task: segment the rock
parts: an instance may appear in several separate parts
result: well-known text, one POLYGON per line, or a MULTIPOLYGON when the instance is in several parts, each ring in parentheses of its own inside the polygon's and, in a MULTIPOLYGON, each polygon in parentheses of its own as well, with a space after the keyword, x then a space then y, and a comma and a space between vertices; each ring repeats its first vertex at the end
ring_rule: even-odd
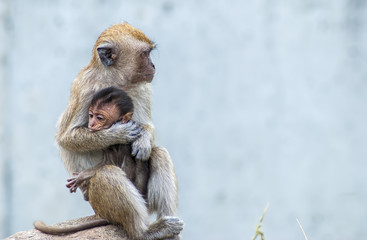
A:
MULTIPOLYGON (((19 232, 12 235, 4 240, 20 240, 24 239, 39 240, 46 240, 77 239, 86 239, 91 240, 95 239, 124 240, 129 240, 125 232, 121 227, 113 225, 109 225, 105 226, 97 227, 85 230, 70 234, 62 235, 51 235, 43 233, 35 229, 19 232)), ((81 218, 66 221, 61 223, 54 224, 51 226, 66 226, 76 224, 82 222, 88 221, 88 219, 95 218, 94 214, 93 216, 89 216, 81 218)))

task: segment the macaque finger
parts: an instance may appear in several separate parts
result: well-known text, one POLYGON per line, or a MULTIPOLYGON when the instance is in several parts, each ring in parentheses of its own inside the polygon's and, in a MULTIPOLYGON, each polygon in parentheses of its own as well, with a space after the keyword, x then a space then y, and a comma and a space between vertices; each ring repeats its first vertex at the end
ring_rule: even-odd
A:
POLYGON ((69 188, 70 188, 75 185, 75 181, 70 181, 67 185, 66 183, 66 187, 69 188))
MULTIPOLYGON (((130 125, 128 129, 127 130, 129 131, 129 135, 132 137, 138 137, 140 136, 143 129, 143 127, 139 126, 141 125, 134 123, 136 122, 131 122, 131 127, 130 125)), ((126 125, 130 123, 125 123, 127 124, 123 124, 126 125)))
POLYGON ((140 149, 140 151, 138 151, 136 155, 136 159, 142 160, 146 160, 149 159, 150 153, 151 152, 147 149, 140 149))
POLYGON ((76 192, 77 188, 78 187, 73 187, 70 189, 70 193, 76 192))
POLYGON ((129 122, 125 124, 120 123, 122 122, 117 122, 117 123, 113 125, 108 129, 106 131, 110 132, 112 134, 116 134, 114 133, 119 132, 119 134, 124 141, 124 143, 128 142, 132 142, 136 140, 139 137, 142 130, 142 129, 139 125, 132 122, 129 122))

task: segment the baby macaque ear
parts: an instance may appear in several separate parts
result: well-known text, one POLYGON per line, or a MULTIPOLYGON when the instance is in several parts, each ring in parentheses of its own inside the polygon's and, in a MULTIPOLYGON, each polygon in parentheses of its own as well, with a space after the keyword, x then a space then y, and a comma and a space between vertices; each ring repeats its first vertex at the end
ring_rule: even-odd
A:
POLYGON ((126 113, 124 116, 123 114, 122 120, 121 120, 123 124, 126 123, 132 119, 133 113, 134 112, 130 112, 126 113))

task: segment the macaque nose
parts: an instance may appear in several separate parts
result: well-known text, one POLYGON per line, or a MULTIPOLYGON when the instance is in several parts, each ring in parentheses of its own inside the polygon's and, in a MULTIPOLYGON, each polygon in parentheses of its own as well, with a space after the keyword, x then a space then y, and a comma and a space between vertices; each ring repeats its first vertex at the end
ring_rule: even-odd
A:
POLYGON ((93 120, 91 120, 88 125, 88 128, 93 128, 95 124, 93 120))

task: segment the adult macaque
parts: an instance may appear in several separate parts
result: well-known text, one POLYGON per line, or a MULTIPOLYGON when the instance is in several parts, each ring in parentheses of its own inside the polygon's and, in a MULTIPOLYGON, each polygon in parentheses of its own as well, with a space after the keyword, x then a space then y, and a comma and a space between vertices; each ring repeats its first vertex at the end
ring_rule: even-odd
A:
MULTIPOLYGON (((103 160, 103 150, 112 145, 132 143, 132 154, 137 159, 145 160, 150 159, 150 175, 147 188, 146 205, 143 199, 129 179, 122 174, 117 174, 121 169, 116 167, 108 168, 102 167, 101 171, 96 172, 95 179, 105 178, 119 185, 121 190, 113 201, 123 200, 124 213, 128 216, 122 219, 124 228, 133 239, 154 239, 177 238, 183 227, 183 223, 177 216, 177 182, 172 161, 166 149, 154 145, 154 129, 151 119, 151 82, 155 73, 155 67, 150 58, 150 53, 154 47, 152 41, 142 32, 126 23, 112 26, 100 35, 94 47, 91 62, 78 75, 73 83, 68 104, 59 122, 56 140, 60 147, 61 158, 70 174, 88 169, 97 165, 103 160), (125 124, 117 123, 108 129, 92 132, 88 129, 88 109, 94 93, 104 88, 113 86, 122 89, 133 99, 134 111, 132 121, 125 124), (148 213, 156 212, 158 220, 149 225, 148 213), (142 127, 134 123, 139 123, 142 127)), ((88 198, 87 185, 83 183, 80 187, 85 197, 88 198)), ((104 198, 111 193, 106 191, 98 193, 104 198)), ((110 217, 115 218, 119 213, 110 217)), ((37 228, 42 230, 39 224, 37 228)))

